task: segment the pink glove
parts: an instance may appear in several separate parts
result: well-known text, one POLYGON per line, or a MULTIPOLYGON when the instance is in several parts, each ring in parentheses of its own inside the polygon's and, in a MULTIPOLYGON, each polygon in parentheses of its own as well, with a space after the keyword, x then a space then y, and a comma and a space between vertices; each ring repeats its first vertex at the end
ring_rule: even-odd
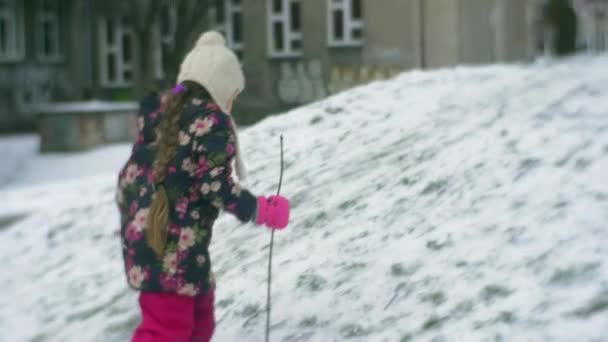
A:
POLYGON ((256 224, 261 225, 265 225, 272 229, 283 229, 288 225, 290 212, 290 206, 289 202, 285 197, 279 196, 271 196, 267 198, 260 195, 257 202, 258 206, 257 211, 256 224))

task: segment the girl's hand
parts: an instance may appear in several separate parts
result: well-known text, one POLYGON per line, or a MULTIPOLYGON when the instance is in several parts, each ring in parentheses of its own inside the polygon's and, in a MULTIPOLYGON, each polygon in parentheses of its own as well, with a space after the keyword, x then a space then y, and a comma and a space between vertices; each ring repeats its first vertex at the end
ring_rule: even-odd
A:
POLYGON ((271 196, 267 198, 263 196, 259 196, 257 203, 257 211, 256 224, 261 225, 266 225, 268 228, 281 230, 287 227, 289 221, 290 209, 289 201, 284 196, 271 196))

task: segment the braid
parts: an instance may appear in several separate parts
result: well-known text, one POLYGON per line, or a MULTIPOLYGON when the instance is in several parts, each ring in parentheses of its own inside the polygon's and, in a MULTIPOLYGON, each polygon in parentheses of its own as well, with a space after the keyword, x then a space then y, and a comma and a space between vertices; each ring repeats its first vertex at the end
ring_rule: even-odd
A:
POLYGON ((208 93, 202 86, 190 81, 182 82, 185 90, 176 94, 169 92, 166 95, 167 102, 165 112, 158 129, 156 145, 157 143, 156 159, 154 165, 154 174, 156 189, 154 193, 147 220, 146 236, 148 245, 153 249, 158 258, 164 257, 166 243, 168 232, 169 210, 169 198, 165 187, 163 183, 168 173, 168 169, 169 165, 175 156, 177 147, 179 143, 179 135, 181 114, 184 108, 184 103, 187 98, 194 95, 206 98, 210 98, 208 93))

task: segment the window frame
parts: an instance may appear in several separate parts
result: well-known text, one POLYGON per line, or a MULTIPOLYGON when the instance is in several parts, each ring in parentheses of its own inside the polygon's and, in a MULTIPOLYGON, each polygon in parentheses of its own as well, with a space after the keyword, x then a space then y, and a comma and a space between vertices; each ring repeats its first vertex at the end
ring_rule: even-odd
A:
POLYGON ((52 63, 63 62, 64 60, 64 54, 62 50, 61 23, 59 16, 59 9, 56 7, 46 11, 43 5, 43 1, 39 2, 36 11, 36 33, 37 31, 36 43, 37 59, 42 62, 52 63), (53 24, 54 47, 55 53, 48 56, 45 51, 45 27, 44 25, 46 20, 50 20, 53 24))
POLYGON ((154 62, 154 70, 156 80, 161 80, 165 78, 164 61, 164 49, 166 48, 170 49, 174 47, 175 41, 175 36, 177 29, 177 8, 175 4, 171 4, 164 8, 168 11, 169 27, 169 32, 162 32, 161 18, 160 17, 156 20, 155 25, 152 31, 154 44, 153 50, 154 62))
POLYGON ((0 63, 6 63, 19 62, 25 58, 25 34, 24 11, 24 5, 22 1, 10 0, 2 0, 5 4, 6 8, 0 8, 0 20, 4 20, 7 39, 4 46, 7 46, 6 51, 0 50, 0 63))
POLYGON ((130 63, 125 63, 124 58, 124 53, 123 42, 124 36, 129 36, 132 44, 131 51, 131 59, 135 58, 136 54, 135 49, 135 35, 133 29, 124 24, 124 17, 115 17, 113 18, 103 17, 98 19, 99 55, 99 61, 100 83, 103 88, 125 88, 134 85, 134 62, 132 59, 130 63), (108 76, 109 66, 106 58, 111 54, 116 55, 115 62, 115 70, 116 80, 110 80, 108 76), (107 40, 107 25, 112 22, 115 26, 113 29, 114 35, 113 39, 115 43, 109 44, 107 40), (124 76, 124 72, 131 72, 131 79, 127 80, 124 76))
POLYGON ((363 31, 364 29, 364 22, 363 1, 361 0, 361 19, 355 19, 353 16, 353 0, 339 0, 340 2, 336 4, 335 0, 326 0, 327 6, 327 45, 330 47, 360 47, 364 45, 363 31), (343 19, 343 38, 341 39, 336 38, 336 33, 334 29, 334 20, 333 13, 336 11, 341 11, 343 19), (362 34, 362 38, 354 38, 352 32, 356 29, 360 29, 362 34))
POLYGON ((302 26, 302 9, 303 1, 299 0, 277 0, 281 2, 281 13, 274 13, 274 0, 267 0, 267 29, 268 45, 267 43, 268 55, 271 58, 298 58, 303 56, 303 49, 302 45, 303 41, 302 26), (291 7, 292 3, 298 3, 300 7, 300 18, 298 18, 300 25, 299 31, 296 31, 291 28, 292 18, 291 7), (283 49, 279 51, 274 45, 275 40, 274 23, 281 23, 283 27, 283 37, 282 41, 283 45, 283 49), (300 41, 300 49, 293 49, 291 45, 292 41, 300 41))

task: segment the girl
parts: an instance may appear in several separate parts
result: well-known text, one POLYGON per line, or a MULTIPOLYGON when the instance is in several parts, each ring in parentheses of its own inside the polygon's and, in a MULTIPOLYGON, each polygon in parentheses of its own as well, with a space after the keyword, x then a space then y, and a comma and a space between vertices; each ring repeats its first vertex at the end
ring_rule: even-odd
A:
POLYGON ((232 178, 233 162, 239 179, 245 178, 245 170, 240 154, 236 127, 230 113, 233 102, 244 86, 244 77, 237 58, 225 45, 223 37, 214 31, 202 35, 194 48, 185 58, 180 68, 177 86, 160 101, 154 97, 143 100, 138 118, 139 134, 129 159, 119 174, 117 198, 121 216, 121 233, 124 262, 129 285, 140 292, 139 301, 143 318, 131 340, 135 342, 209 341, 214 331, 214 286, 208 249, 212 233, 212 228, 220 209, 228 211, 244 223, 250 221, 275 229, 283 229, 288 225, 290 207, 288 200, 280 196, 256 197, 239 186, 232 178))

